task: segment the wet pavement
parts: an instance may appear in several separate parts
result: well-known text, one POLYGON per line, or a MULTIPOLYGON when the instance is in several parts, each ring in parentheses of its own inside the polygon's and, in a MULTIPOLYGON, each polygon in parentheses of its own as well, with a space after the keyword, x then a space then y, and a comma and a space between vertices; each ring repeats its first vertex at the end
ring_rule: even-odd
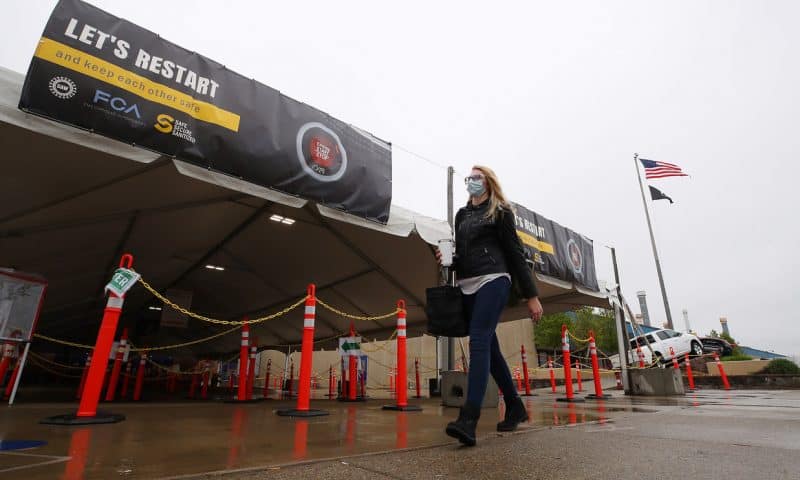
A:
POLYGON ((445 424, 457 414, 457 409, 440 407, 438 399, 413 401, 423 407, 423 412, 383 412, 384 399, 355 404, 321 400, 312 402, 312 408, 325 408, 331 415, 312 419, 293 419, 275 415, 274 410, 293 406, 293 402, 272 400, 244 405, 209 402, 118 404, 111 409, 129 418, 120 424, 85 427, 58 427, 37 424, 42 417, 74 411, 74 404, 22 404, 0 410, 0 439, 5 440, 46 440, 46 445, 26 450, 0 451, 0 478, 52 479, 113 478, 219 478, 417 478, 674 478, 688 474, 700 478, 800 478, 800 391, 704 391, 682 397, 633 399, 615 391, 613 399, 573 404, 554 402, 556 396, 544 391, 525 399, 532 420, 517 433, 499 434, 493 430, 503 409, 484 409, 479 428, 479 446, 462 449, 442 432, 445 424))

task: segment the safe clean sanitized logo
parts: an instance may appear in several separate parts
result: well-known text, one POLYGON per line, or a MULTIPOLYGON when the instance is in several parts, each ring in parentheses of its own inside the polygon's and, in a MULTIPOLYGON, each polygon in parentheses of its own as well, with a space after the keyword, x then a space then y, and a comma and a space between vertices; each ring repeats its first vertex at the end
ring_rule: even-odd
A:
POLYGON ((67 77, 62 76, 58 76, 51 79, 48 85, 49 90, 51 94, 60 99, 66 100, 75 96, 77 92, 77 86, 74 81, 67 77))
POLYGON ((167 114, 159 114, 156 118, 155 130, 165 134, 168 134, 182 139, 193 144, 196 143, 196 139, 188 123, 177 119, 167 114))

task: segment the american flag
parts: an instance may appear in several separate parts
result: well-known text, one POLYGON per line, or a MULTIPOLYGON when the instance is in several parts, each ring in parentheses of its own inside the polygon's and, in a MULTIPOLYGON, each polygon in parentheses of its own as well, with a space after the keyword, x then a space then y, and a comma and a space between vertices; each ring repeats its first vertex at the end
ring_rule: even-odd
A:
POLYGON ((689 176, 684 173, 678 165, 665 162, 649 160, 641 158, 643 159, 639 159, 645 169, 646 179, 663 178, 677 176, 689 176))

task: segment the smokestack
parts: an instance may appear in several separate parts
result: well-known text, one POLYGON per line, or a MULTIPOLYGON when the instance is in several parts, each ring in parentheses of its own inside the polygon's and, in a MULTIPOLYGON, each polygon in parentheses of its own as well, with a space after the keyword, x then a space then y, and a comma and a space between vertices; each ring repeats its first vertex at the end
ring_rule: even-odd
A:
POLYGON ((691 330, 690 325, 688 317, 688 311, 687 309, 683 309, 682 311, 685 324, 686 332, 690 334, 691 330))
POLYGON ((721 317, 720 320, 720 325, 721 323, 723 333, 729 336, 730 336, 727 319, 726 317, 721 317))
POLYGON ((638 291, 637 296, 639 300, 640 305, 640 309, 644 325, 651 326, 646 300, 646 291, 638 291))

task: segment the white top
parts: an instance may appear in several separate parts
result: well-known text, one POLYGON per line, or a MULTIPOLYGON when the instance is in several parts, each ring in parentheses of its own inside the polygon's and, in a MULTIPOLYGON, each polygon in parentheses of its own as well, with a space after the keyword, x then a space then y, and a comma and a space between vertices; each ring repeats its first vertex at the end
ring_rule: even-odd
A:
POLYGON ((464 295, 470 295, 475 294, 484 285, 498 278, 506 277, 511 281, 510 273, 496 273, 494 274, 490 274, 467 278, 458 280, 457 283, 464 295))

